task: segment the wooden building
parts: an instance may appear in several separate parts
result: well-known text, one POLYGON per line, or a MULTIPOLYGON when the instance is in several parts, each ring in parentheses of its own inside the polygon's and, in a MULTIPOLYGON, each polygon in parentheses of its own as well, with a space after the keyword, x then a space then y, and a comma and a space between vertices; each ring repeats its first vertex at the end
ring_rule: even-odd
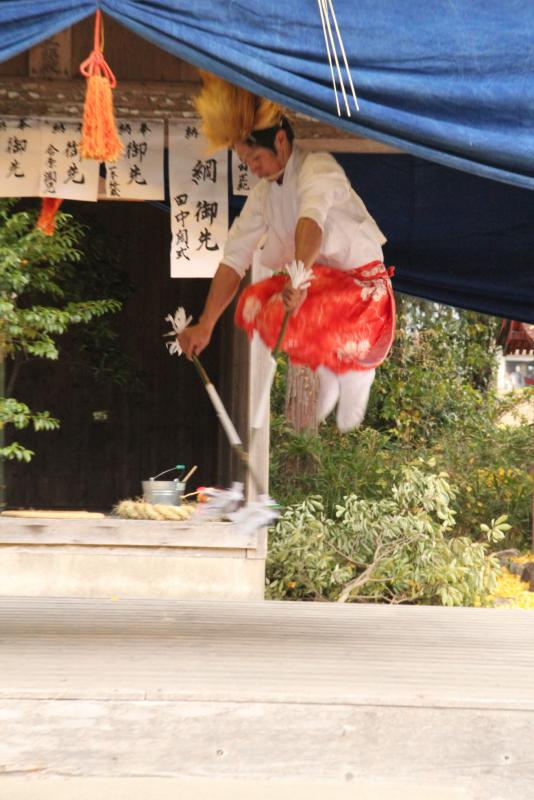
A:
MULTIPOLYGON (((103 201, 96 204, 65 202, 64 209, 75 215, 82 214, 94 230, 109 234, 115 242, 121 267, 133 290, 120 317, 121 343, 141 376, 137 390, 94 380, 84 367, 74 370, 68 361, 34 363, 22 370, 14 394, 35 409, 47 409, 61 420, 60 430, 46 433, 17 432, 17 438, 37 453, 30 464, 7 464, 7 500, 10 507, 57 507, 108 509, 119 499, 140 493, 140 481, 177 463, 199 464, 195 485, 225 484, 239 477, 239 466, 233 460, 212 408, 192 366, 183 359, 170 358, 163 346, 164 316, 182 304, 195 316, 201 311, 209 282, 204 279, 178 280, 169 278, 170 225, 168 208, 145 202, 103 201)), ((81 117, 86 86, 78 66, 92 49, 93 15, 40 45, 0 65, 0 115, 81 117)), ((119 83, 114 95, 116 115, 130 118, 177 119, 195 116, 191 101, 199 82, 196 68, 162 51, 110 19, 105 17, 105 52, 119 83)), ((244 441, 248 438, 249 405, 252 401, 249 347, 244 334, 233 329, 231 312, 227 312, 202 360, 219 390, 244 441)), ((297 136, 305 146, 364 152, 388 152, 392 149, 302 117, 293 118, 297 136)), ((265 476, 267 472, 267 432, 257 444, 256 459, 265 476)), ((254 358, 255 369, 261 374, 261 364, 254 358)))

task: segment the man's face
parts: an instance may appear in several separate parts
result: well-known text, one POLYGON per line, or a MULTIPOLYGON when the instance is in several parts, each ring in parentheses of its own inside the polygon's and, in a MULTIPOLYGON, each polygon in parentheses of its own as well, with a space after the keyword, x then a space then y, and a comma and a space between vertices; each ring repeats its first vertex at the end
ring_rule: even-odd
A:
POLYGON ((235 148, 236 152, 241 161, 245 162, 252 173, 259 178, 267 178, 279 174, 285 165, 280 157, 271 150, 267 148, 256 146, 251 146, 244 143, 236 143, 235 148))

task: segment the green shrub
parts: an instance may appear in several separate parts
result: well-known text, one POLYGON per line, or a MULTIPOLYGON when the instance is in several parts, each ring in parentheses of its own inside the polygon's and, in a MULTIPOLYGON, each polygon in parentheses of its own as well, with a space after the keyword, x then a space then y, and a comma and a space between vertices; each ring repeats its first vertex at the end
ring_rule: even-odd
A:
POLYGON ((532 451, 532 425, 521 422, 511 428, 501 425, 503 411, 534 394, 530 388, 503 399, 495 394, 494 375, 497 366, 495 338, 499 320, 403 296, 399 298, 399 320, 397 336, 392 353, 378 371, 363 428, 340 436, 332 420, 321 426, 318 436, 294 433, 282 416, 285 381, 285 361, 280 361, 274 390, 271 435, 271 493, 282 505, 295 505, 311 495, 321 495, 325 514, 332 517, 342 496, 353 493, 364 499, 386 499, 406 466, 431 462, 435 472, 446 472, 456 491, 456 534, 478 541, 486 519, 507 515, 511 527, 502 546, 527 547, 531 541, 532 451))
POLYGON ((456 495, 445 475, 426 474, 416 466, 405 469, 402 478, 383 499, 369 499, 350 494, 338 505, 332 518, 326 512, 321 497, 310 497, 295 505, 288 507, 271 534, 267 565, 267 596, 272 599, 324 600, 457 605, 471 605, 494 589, 499 567, 497 560, 487 554, 488 543, 501 540, 508 529, 504 518, 494 520, 482 531, 486 542, 474 542, 466 537, 455 536, 455 513, 451 504, 456 495))

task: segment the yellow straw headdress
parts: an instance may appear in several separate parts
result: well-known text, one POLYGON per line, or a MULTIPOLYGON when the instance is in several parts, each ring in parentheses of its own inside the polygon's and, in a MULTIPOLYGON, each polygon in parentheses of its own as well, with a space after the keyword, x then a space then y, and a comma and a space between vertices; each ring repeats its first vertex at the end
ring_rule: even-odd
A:
POLYGON ((283 112, 280 105, 230 83, 208 72, 200 71, 203 82, 202 90, 193 103, 203 122, 203 131, 214 150, 222 148, 231 148, 237 143, 246 141, 253 131, 270 128, 281 123, 283 112))

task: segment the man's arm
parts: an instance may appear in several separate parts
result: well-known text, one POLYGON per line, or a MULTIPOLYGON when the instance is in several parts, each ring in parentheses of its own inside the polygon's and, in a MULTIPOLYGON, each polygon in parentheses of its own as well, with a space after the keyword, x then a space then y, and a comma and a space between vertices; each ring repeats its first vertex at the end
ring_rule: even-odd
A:
MULTIPOLYGON (((323 236, 320 226, 311 218, 303 217, 298 220, 295 232, 295 257, 296 261, 303 261, 305 269, 311 267, 315 262, 320 252, 323 236)), ((282 296, 286 310, 293 312, 297 310, 304 301, 306 294, 306 290, 294 290, 289 282, 283 290, 282 296)))
POLYGON ((194 354, 199 355, 205 347, 209 344, 215 324, 234 297, 238 289, 241 279, 239 274, 232 268, 221 262, 212 280, 204 309, 197 324, 187 327, 179 338, 180 344, 185 354, 189 359, 194 354))

